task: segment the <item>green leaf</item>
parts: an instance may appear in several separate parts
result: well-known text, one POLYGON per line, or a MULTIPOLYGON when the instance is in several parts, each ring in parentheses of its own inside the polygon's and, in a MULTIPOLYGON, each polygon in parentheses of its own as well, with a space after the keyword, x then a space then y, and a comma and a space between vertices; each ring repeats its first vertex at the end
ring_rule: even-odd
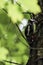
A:
POLYGON ((35 14, 41 12, 41 10, 38 4, 37 5, 38 1, 39 0, 18 0, 18 2, 21 6, 23 10, 23 11, 27 12, 25 11, 33 12, 35 14))
POLYGON ((0 9, 3 8, 4 8, 5 4, 7 1, 8 0, 0 0, 0 9))
POLYGON ((7 6, 8 15, 11 19, 13 23, 17 23, 15 22, 20 21, 23 19, 23 15, 21 11, 19 10, 19 6, 16 4, 9 3, 8 8, 7 6))
MULTIPOLYGON (((27 44, 27 42, 23 38, 20 33, 17 27, 16 27, 16 24, 13 24, 12 22, 10 22, 10 19, 8 16, 3 10, 0 10, 0 46, 1 48, 0 49, 1 50, 0 52, 2 51, 4 51, 4 52, 1 53, 2 56, 0 57, 0 61, 7 59, 6 60, 10 60, 15 62, 15 61, 21 64, 23 60, 24 62, 25 63, 26 60, 27 60, 28 55, 27 54, 29 54, 26 52, 28 49, 24 44, 27 44), (23 58, 25 54, 26 55, 26 60, 23 58), (6 51, 8 50, 9 53, 8 53, 8 56, 6 51), (5 49, 2 48, 3 46, 5 49), (8 49, 5 51, 5 49, 8 49), (7 55, 7 58, 6 58, 6 55, 7 55), (21 47, 23 47, 21 48, 21 47), (23 57, 22 56, 23 56, 23 57), (18 60, 19 59, 19 60, 18 60)), ((5 63, 6 65, 9 65, 10 63, 5 63)), ((12 65, 14 65, 12 64, 12 65)), ((25 64, 24 64, 25 65, 25 64)))
POLYGON ((7 53, 8 55, 8 50, 6 48, 2 47, 0 47, 0 61, 7 59, 6 58, 7 53))

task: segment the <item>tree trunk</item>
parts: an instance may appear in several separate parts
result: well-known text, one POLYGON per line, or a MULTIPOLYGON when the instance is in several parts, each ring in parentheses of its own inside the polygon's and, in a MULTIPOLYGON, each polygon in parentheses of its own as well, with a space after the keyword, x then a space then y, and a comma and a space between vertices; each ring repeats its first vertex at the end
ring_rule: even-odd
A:
POLYGON ((30 45, 32 48, 38 48, 36 49, 30 49, 30 58, 27 63, 26 65, 43 65, 43 13, 39 13, 41 14, 38 14, 38 18, 37 16, 36 19, 38 23, 37 27, 37 29, 39 25, 39 29, 37 33, 37 38, 36 36, 35 42, 30 45))

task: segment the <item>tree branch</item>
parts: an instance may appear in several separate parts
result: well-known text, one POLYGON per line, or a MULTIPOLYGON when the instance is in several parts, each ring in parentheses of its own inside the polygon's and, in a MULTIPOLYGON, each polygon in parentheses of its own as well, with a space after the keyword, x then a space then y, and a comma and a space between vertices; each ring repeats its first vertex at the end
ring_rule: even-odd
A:
POLYGON ((14 64, 21 65, 23 65, 15 62, 4 60, 2 61, 14 64))

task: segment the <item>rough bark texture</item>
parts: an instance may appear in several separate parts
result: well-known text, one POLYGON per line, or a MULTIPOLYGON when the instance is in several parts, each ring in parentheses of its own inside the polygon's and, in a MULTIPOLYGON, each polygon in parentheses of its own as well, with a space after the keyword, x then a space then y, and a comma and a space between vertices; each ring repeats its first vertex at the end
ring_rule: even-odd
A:
POLYGON ((37 28, 39 27, 36 38, 35 37, 35 42, 34 42, 31 44, 29 45, 33 48, 38 48, 36 49, 30 49, 30 59, 27 64, 28 65, 43 65, 43 12, 42 14, 41 12, 40 16, 38 16, 37 20, 39 18, 39 19, 38 23, 37 28), (42 17, 41 20, 39 17, 41 16, 42 17))
MULTIPOLYGON (((42 12, 38 14, 39 15, 35 17, 35 21, 36 19, 38 23, 37 26, 37 31, 38 29, 37 34, 35 40, 36 41, 29 45, 32 46, 30 47, 36 48, 38 49, 30 49, 30 58, 27 63, 26 65, 43 65, 43 0, 39 0, 39 4, 42 10, 42 12)), ((29 42, 29 41, 28 40, 28 42, 29 42)))

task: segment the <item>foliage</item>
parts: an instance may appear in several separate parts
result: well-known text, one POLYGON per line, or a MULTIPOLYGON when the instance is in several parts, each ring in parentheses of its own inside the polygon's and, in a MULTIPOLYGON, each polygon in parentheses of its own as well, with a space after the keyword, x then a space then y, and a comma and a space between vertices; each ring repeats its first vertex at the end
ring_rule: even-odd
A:
POLYGON ((28 11, 29 12, 33 12, 35 14, 39 13, 41 11, 40 8, 37 3, 38 3, 38 0, 33 0, 35 1, 31 0, 18 0, 18 4, 19 2, 24 12, 28 11))

